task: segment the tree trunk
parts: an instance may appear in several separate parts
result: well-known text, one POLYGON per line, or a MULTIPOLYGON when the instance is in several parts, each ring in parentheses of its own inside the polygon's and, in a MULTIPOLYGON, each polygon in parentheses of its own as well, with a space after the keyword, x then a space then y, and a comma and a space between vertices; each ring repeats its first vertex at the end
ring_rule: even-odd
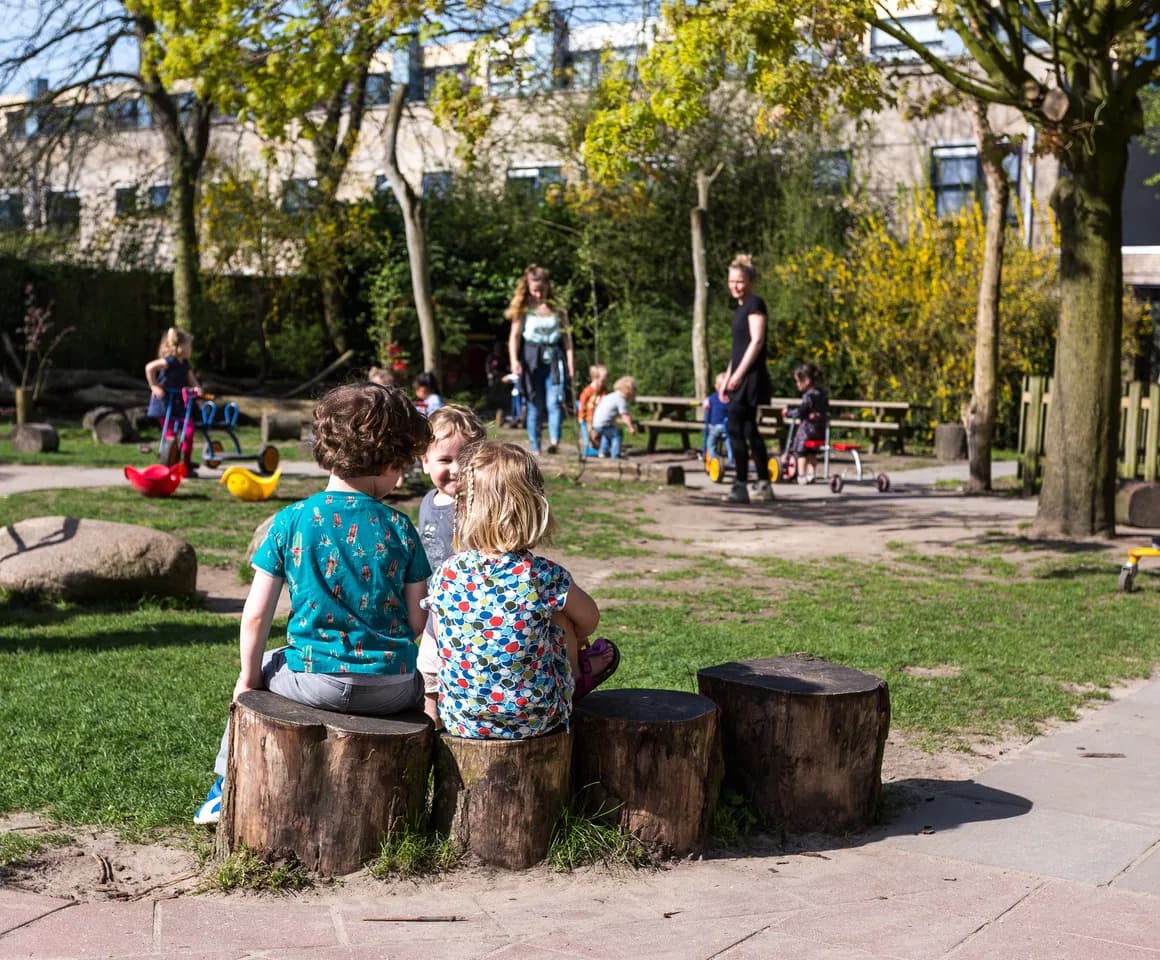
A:
POLYGON ((218 857, 229 855, 243 845, 263 859, 295 858, 308 868, 328 875, 353 872, 378 852, 381 839, 399 824, 421 820, 430 768, 433 725, 418 711, 380 719, 313 709, 264 690, 241 693, 231 710, 229 758, 216 845, 218 857))
POLYGON ((987 203, 983 259, 977 309, 973 390, 963 418, 967 439, 969 473, 967 491, 971 493, 990 491, 992 484, 992 448, 997 405, 997 376, 999 357, 1000 298, 1007 209, 1010 187, 1002 162, 1008 151, 1005 144, 997 142, 990 125, 986 106, 982 101, 973 100, 976 135, 987 192, 987 203))
POLYGON ((1121 204, 1127 159, 1127 135, 1106 125, 1100 130, 1101 149, 1087 155, 1083 141, 1065 156, 1073 176, 1060 178, 1051 200, 1060 234, 1061 309, 1047 429, 1044 476, 1036 518, 1037 531, 1045 535, 1079 537, 1112 535, 1114 526, 1121 376, 1120 370, 1122 318, 1121 204))
POLYGON ((169 200, 173 250, 173 325, 192 334, 195 330, 196 317, 201 295, 199 242, 197 232, 196 201, 196 180, 186 174, 187 165, 184 160, 175 158, 169 200))
POLYGON ((705 246, 704 231, 709 199, 709 192, 713 181, 723 168, 719 163, 711 174, 701 169, 696 172, 697 205, 691 212, 690 236, 694 278, 694 299, 692 317, 692 353, 694 372, 695 396, 701 398, 708 395, 712 382, 708 342, 708 279, 705 258, 705 246))
POLYGON ((397 138, 406 92, 405 84, 396 84, 392 93, 385 126, 386 142, 384 161, 385 174, 402 211, 415 307, 418 315, 424 369, 434 373, 438 381, 442 382, 441 358, 439 346, 439 334, 431 289, 427 243, 423 213, 422 201, 403 175, 398 165, 397 150, 397 138))
POLYGON ((326 262, 320 269, 320 279, 323 321, 329 340, 337 352, 341 354, 348 348, 348 341, 345 333, 343 320, 344 292, 342 286, 341 267, 326 262))
POLYGON ((601 807, 616 809, 620 827, 665 856, 683 857, 701 850, 718 793, 721 768, 718 710, 711 699, 682 691, 630 689, 594 692, 577 704, 575 715, 576 741, 575 754, 576 782, 584 787, 599 784, 601 807))
POLYGON ((726 778, 766 820, 791 828, 839 833, 862 829, 875 821, 881 788, 881 768, 890 715, 887 684, 875 676, 802 654, 718 665, 698 671, 699 690, 719 706, 726 778))
POLYGON ((478 740, 441 734, 436 744, 435 789, 432 816, 434 826, 454 839, 461 850, 468 850, 485 863, 515 870, 529 867, 545 858, 557 820, 568 800, 571 780, 572 732, 561 730, 551 734, 519 740, 478 740))

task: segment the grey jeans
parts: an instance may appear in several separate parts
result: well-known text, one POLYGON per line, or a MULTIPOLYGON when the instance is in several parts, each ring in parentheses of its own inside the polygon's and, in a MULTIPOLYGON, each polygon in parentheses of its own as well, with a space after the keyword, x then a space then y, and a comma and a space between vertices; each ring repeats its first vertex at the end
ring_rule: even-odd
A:
MULTIPOLYGON (((348 674, 316 674, 291 671, 286 665, 285 646, 266 652, 263 657, 262 674, 266 688, 272 692, 304 705, 324 710, 372 716, 385 716, 411 709, 421 709, 424 691, 423 678, 418 672, 398 675, 348 674)), ((214 766, 214 773, 225 776, 228 756, 229 727, 228 722, 214 766)))

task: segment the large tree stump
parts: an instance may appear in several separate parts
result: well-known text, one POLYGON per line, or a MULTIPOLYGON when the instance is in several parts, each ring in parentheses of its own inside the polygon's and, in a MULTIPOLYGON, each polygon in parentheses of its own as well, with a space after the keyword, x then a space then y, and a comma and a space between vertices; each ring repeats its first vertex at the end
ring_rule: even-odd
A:
POLYGON ((118 408, 107 405, 101 405, 90 409, 82 416, 82 429, 90 431, 94 429, 97 421, 108 414, 118 412, 118 408))
POLYGON ((763 817, 790 828, 840 832, 862 829, 875 821, 881 786, 881 766, 889 725, 889 700, 886 682, 874 676, 804 654, 783 657, 728 663, 698 671, 699 689, 720 707, 726 780, 751 802, 763 817))
POLYGON ((1160 483, 1134 482, 1125 483, 1118 491, 1115 498, 1115 520, 1117 524, 1149 528, 1160 527, 1160 483))
POLYGON ((278 440, 300 440, 302 435, 303 420, 301 414, 294 412, 285 413, 271 412, 266 412, 261 415, 261 442, 265 444, 278 440))
POLYGON ((402 821, 419 822, 424 811, 434 726, 419 711, 379 718, 316 710, 264 690, 242 693, 231 709, 230 747, 216 851, 223 858, 243 846, 265 859, 295 858, 306 867, 326 875, 352 873, 378 852, 381 839, 402 821))
POLYGON ((935 426, 934 435, 934 451, 936 458, 941 461, 953 461, 966 459, 968 454, 966 429, 960 424, 944 424, 935 426))
POLYGON ((623 689, 593 692, 575 706, 575 780, 580 786, 599 783, 602 796, 617 804, 620 827, 666 856, 683 856, 700 851, 717 796, 721 767, 718 709, 709 698, 686 692, 648 689, 623 689))
POLYGON ((490 740, 459 738, 443 732, 436 745, 433 821, 435 828, 450 835, 462 850, 468 850, 485 863, 510 869, 523 869, 541 861, 547 853, 554 827, 570 796, 572 734, 563 730, 543 736, 519 740, 490 740))
POLYGON ((59 436, 54 427, 49 423, 37 422, 28 422, 14 428, 10 436, 10 440, 14 449, 18 452, 27 453, 56 452, 59 448, 59 436))

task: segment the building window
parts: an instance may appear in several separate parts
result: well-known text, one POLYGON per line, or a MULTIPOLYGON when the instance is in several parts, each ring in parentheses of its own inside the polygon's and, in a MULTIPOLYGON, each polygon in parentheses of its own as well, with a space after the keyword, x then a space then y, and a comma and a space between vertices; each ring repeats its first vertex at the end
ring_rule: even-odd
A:
POLYGON ((372 73, 367 75, 366 90, 366 106, 381 106, 389 103, 392 91, 392 79, 390 73, 372 73))
POLYGON ((488 94, 495 97, 509 97, 544 89, 548 86, 546 77, 542 74, 536 61, 530 57, 514 61, 500 59, 488 65, 488 94))
POLYGON ((982 177, 977 148, 972 145, 958 146, 938 146, 931 148, 931 188, 934 195, 937 216, 944 216, 956 213, 973 204, 980 198, 982 177))
POLYGON ((423 100, 430 100, 438 80, 442 75, 447 74, 455 76, 462 87, 466 89, 468 85, 466 64, 454 64, 443 66, 423 68, 423 100))
POLYGON ((170 195, 170 186, 167 182, 163 184, 155 184, 148 187, 146 198, 148 211, 158 213, 164 212, 168 206, 170 195))
POLYGON ((132 99, 116 100, 107 104, 106 108, 108 119, 115 129, 135 129, 142 125, 142 110, 143 102, 139 99, 132 99))
POLYGON ((629 81, 635 81, 636 62, 644 52, 644 47, 627 46, 619 47, 573 51, 568 56, 568 72, 570 80, 570 86, 576 89, 590 89, 596 86, 603 73, 607 72, 606 59, 623 62, 629 66, 629 81))
POLYGON ((116 187, 114 196, 115 216, 120 217, 131 216, 137 212, 137 188, 134 186, 116 187))
POLYGON ((48 228, 63 234, 74 234, 78 232, 80 224, 80 198, 76 191, 50 191, 45 192, 45 223, 48 228))
POLYGON ((441 196, 447 194, 451 188, 452 182, 452 175, 450 171, 432 171, 422 174, 422 192, 424 196, 441 196))
POLYGON ((11 232, 22 231, 25 226, 23 193, 19 191, 8 191, 0 190, 0 232, 11 232))
POLYGON ((5 131, 4 131, 6 138, 19 139, 25 139, 28 135, 28 118, 23 110, 12 110, 4 114, 5 131))
POLYGON ((564 182, 560 166, 522 166, 509 168, 506 175, 506 189, 511 194, 528 198, 538 198, 549 185, 564 182))
POLYGON ((316 205, 318 181, 312 178, 293 178, 283 181, 281 208, 283 212, 289 214, 306 212, 316 205))
MULTIPOLYGON (((940 29, 934 14, 905 17, 898 17, 893 20, 900 28, 930 50, 945 58, 954 58, 964 56, 966 51, 961 39, 953 30, 940 29)), ((876 58, 907 60, 916 60, 918 55, 875 26, 871 29, 870 44, 870 56, 876 58)))
POLYGON ((819 192, 831 194, 842 194, 849 188, 851 178, 851 158, 849 149, 821 151, 815 159, 814 186, 819 192))

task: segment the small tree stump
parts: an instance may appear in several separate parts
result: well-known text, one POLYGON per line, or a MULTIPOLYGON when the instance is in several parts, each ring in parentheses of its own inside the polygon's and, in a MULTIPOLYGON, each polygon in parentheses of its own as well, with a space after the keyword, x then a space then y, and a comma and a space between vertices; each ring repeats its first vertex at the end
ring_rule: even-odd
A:
POLYGON ((286 413, 266 412, 261 415, 261 442, 265 444, 278 440, 292 440, 297 441, 301 439, 303 422, 301 414, 296 412, 286 413))
POLYGON ((316 710, 267 691, 247 691, 232 705, 229 755, 216 848, 219 858, 233 853, 242 845, 267 860, 293 857, 309 869, 328 875, 354 872, 379 851, 380 840, 401 822, 419 822, 424 812, 434 726, 419 711, 379 718, 316 710))
POLYGON ((603 795, 618 805, 619 826, 664 855, 681 857, 701 850, 717 796, 721 770, 718 709, 709 698, 686 692, 648 689, 623 689, 593 692, 575 706, 575 778, 580 786, 599 782, 603 795))
POLYGON ((16 427, 12 432, 10 438, 14 450, 24 453, 56 452, 59 448, 59 436, 52 424, 40 422, 29 422, 16 427))
POLYGON ((1150 528, 1160 527, 1160 484, 1145 482, 1128 482, 1117 491, 1115 499, 1115 520, 1116 524, 1150 528))
POLYGON ((881 766, 890 717, 887 684, 878 677, 806 655, 790 656, 728 663, 698 671, 699 690, 720 707, 726 779, 768 819, 790 828, 839 832, 862 829, 875 821, 881 787, 881 766))
POLYGON ((459 738, 443 732, 436 743, 434 804, 432 815, 435 828, 450 835, 462 850, 468 850, 485 863, 510 869, 525 869, 542 860, 547 853, 554 827, 569 798, 572 748, 572 734, 562 730, 543 736, 519 740, 490 740, 459 738))
POLYGON ((935 426, 934 435, 934 451, 936 458, 941 461, 954 461, 966 459, 968 454, 966 429, 960 424, 944 424, 935 426))
POLYGON ((97 419, 92 430, 93 436, 96 441, 104 445, 115 445, 128 442, 132 442, 137 439, 137 435, 127 417, 119 411, 114 411, 105 414, 97 419))

